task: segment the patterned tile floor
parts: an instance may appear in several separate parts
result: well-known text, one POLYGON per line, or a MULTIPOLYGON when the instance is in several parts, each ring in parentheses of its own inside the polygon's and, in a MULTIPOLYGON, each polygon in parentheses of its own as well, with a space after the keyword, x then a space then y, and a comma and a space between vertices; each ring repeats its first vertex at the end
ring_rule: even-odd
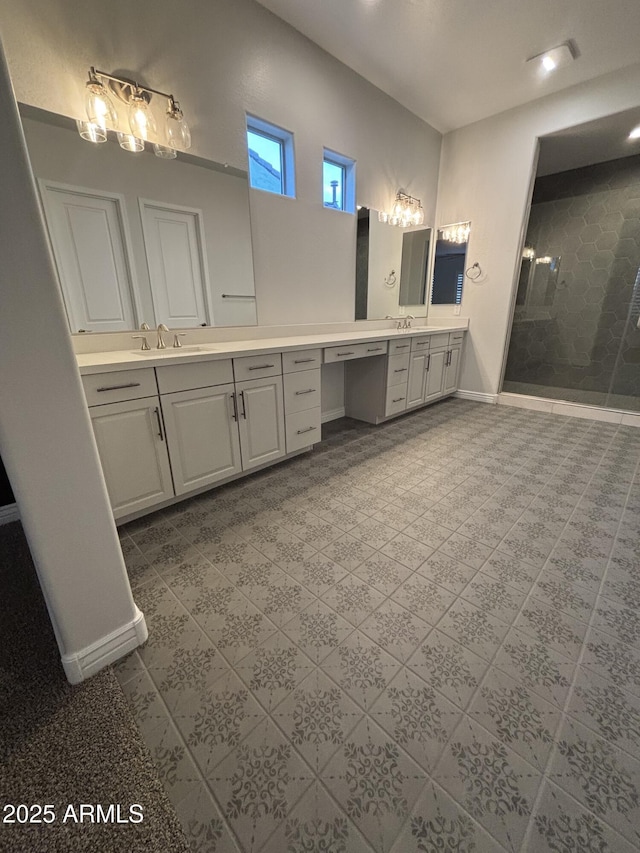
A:
POLYGON ((346 420, 332 426, 316 451, 122 528, 122 544, 137 599, 149 622, 149 643, 118 666, 118 676, 195 851, 372 853, 535 851, 640 851, 640 429, 451 399, 378 428, 346 420))

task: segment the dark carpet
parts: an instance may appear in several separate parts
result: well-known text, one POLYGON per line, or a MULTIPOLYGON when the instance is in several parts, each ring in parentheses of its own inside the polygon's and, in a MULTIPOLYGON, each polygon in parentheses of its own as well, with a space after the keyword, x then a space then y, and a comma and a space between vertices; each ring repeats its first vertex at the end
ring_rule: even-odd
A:
POLYGON ((20 523, 0 526, 0 851, 9 853, 50 853, 84 851, 95 853, 133 853, 140 852, 183 853, 188 850, 177 816, 166 795, 113 672, 109 667, 81 685, 71 686, 65 678, 46 608, 20 523), (53 809, 20 808, 15 815, 10 805, 27 807, 51 805, 53 809), (142 812, 141 822, 129 822, 142 812), (130 812, 133 803, 142 807, 130 812), (80 805, 85 804, 82 823, 80 805), (5 822, 14 816, 16 823, 5 822))

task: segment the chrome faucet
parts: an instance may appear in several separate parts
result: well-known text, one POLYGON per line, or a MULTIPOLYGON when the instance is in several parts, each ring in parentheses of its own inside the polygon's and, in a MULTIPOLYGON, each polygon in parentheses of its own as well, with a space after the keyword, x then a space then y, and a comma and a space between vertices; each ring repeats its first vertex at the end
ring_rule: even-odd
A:
POLYGON ((157 349, 165 349, 166 347, 162 334, 164 332, 169 332, 168 327, 164 323, 160 323, 157 328, 157 349))
POLYGON ((148 323, 144 322, 142 322, 142 324, 140 326, 140 330, 143 331, 150 331, 150 327, 148 323))
POLYGON ((415 319, 414 315, 407 314, 404 319, 404 321, 402 325, 402 329, 411 329, 411 320, 415 319))
POLYGON ((390 315, 386 315, 385 319, 390 319, 396 322, 396 329, 401 331, 402 327, 402 318, 396 318, 390 315))

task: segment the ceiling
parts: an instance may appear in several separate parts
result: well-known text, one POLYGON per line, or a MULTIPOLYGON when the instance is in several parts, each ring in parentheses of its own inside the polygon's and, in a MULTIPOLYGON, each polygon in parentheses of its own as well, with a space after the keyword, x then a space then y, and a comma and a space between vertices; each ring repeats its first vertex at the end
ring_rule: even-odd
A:
POLYGON ((639 62, 640 0, 258 0, 265 7, 441 132, 445 132, 629 65, 639 62), (569 40, 576 46, 578 55, 574 62, 544 77, 524 60, 569 40))
POLYGON ((640 138, 632 140, 628 137, 631 130, 640 126, 640 106, 633 109, 611 115, 545 136, 541 140, 537 172, 538 177, 598 163, 640 154, 640 138))

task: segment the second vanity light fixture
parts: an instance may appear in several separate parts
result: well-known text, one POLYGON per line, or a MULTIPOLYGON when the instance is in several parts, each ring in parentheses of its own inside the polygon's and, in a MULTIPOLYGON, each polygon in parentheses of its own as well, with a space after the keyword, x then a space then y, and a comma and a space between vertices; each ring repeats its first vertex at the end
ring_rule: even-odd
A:
POLYGON ((470 222, 461 222, 453 225, 445 226, 440 232, 442 240, 452 243, 461 244, 468 242, 470 231, 470 222))
POLYGON ((378 216, 379 221, 385 223, 401 227, 418 226, 424 224, 424 212, 420 200, 409 195, 398 189, 395 200, 390 212, 383 211, 379 211, 378 216))
POLYGON ((132 81, 99 71, 92 67, 89 72, 85 104, 88 120, 77 120, 78 132, 83 139, 97 144, 107 141, 107 130, 115 131, 120 145, 124 150, 135 152, 143 151, 146 143, 152 144, 156 156, 170 160, 177 156, 177 150, 187 150, 191 145, 191 134, 178 102, 173 95, 149 88, 132 81), (156 119, 150 107, 154 95, 166 100, 164 133, 158 131, 156 119), (127 127, 123 128, 112 98, 112 94, 127 106, 127 127))

